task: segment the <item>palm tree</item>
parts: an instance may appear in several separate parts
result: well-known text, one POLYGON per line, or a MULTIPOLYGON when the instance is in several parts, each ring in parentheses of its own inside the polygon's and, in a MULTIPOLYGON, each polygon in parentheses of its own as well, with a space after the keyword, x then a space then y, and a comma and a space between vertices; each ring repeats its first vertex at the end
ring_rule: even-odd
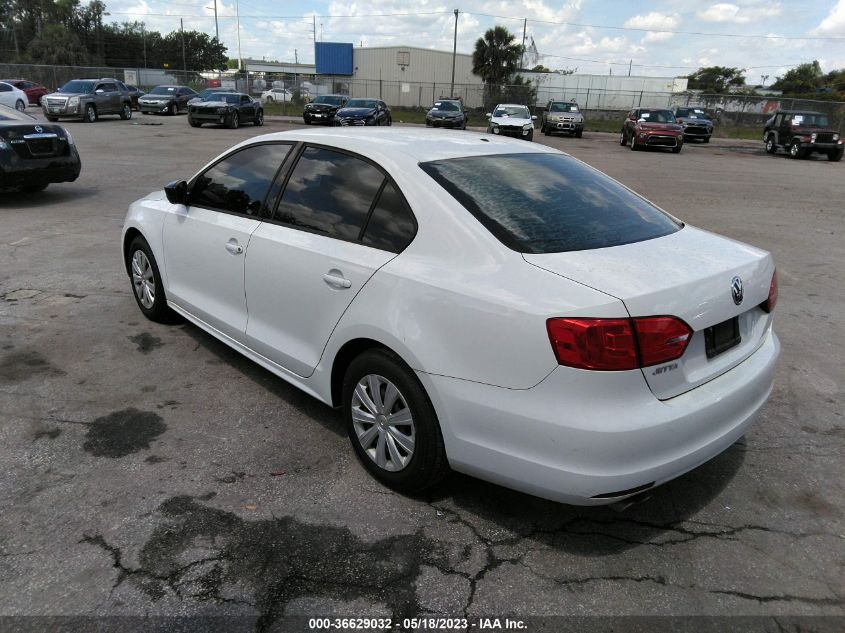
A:
POLYGON ((473 57, 473 73, 481 77, 486 84, 505 84, 517 69, 522 51, 522 46, 516 43, 516 37, 503 26, 497 26, 486 31, 483 38, 479 38, 476 42, 473 57))

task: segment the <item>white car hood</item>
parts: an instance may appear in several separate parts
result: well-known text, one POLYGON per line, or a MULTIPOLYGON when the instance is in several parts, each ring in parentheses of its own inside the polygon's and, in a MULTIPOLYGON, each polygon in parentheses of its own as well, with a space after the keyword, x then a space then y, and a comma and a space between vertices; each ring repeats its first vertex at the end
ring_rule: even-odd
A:
POLYGON ((533 120, 529 118, 524 118, 508 116, 503 116, 499 117, 491 117, 491 123, 495 123, 499 125, 512 126, 519 126, 521 127, 530 124, 533 126, 533 120))

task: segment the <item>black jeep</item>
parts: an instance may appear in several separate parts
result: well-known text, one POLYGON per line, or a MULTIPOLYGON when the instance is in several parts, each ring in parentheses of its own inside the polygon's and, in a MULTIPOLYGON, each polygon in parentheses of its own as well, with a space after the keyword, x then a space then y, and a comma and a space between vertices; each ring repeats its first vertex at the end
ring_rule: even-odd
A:
POLYGON ((775 154, 779 148, 783 148, 791 158, 797 159, 806 157, 815 152, 826 154, 829 161, 839 161, 843 156, 843 141, 839 133, 831 127, 828 116, 815 111, 778 110, 766 123, 763 139, 768 153, 775 154))

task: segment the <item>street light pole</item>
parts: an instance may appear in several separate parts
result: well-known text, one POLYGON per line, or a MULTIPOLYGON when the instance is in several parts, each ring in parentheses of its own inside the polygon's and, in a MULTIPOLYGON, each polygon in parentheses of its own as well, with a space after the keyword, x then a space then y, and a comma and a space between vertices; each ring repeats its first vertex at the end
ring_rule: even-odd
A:
POLYGON ((459 10, 455 8, 454 12, 455 20, 454 32, 453 45, 453 53, 452 66, 451 81, 449 97, 452 98, 454 95, 455 71, 456 57, 456 48, 457 34, 458 20, 459 10))
POLYGON ((183 72, 187 72, 186 64, 185 43, 184 35, 183 20, 184 19, 180 18, 180 29, 182 45, 183 68, 183 72))
POLYGON ((217 41, 219 42, 219 36, 218 17, 217 4, 217 0, 214 0, 214 6, 215 28, 215 32, 217 41))
POLYGON ((238 0, 236 0, 236 11, 237 33, 238 57, 238 71, 242 70, 243 60, 242 62, 241 43, 240 32, 239 9, 239 4, 238 0))

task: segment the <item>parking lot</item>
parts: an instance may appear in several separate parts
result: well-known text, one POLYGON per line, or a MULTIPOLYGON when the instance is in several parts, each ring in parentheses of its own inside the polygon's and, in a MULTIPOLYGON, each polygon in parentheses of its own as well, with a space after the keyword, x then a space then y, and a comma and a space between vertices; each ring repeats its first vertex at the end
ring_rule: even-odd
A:
MULTIPOLYGON (((68 122, 84 164, 78 182, 51 186, 42 195, 0 194, 0 616, 232 616, 223 630, 284 630, 290 616, 405 616, 435 614, 454 617, 625 616, 730 616, 730 620, 677 620, 678 629, 734 630, 844 630, 845 620, 845 424, 843 420, 845 261, 842 191, 845 164, 766 155, 762 142, 713 140, 709 145, 687 144, 680 155, 660 151, 634 152, 619 146, 617 134, 585 133, 583 139, 535 137, 608 173, 690 224, 768 249, 775 256, 781 286, 775 326, 783 346, 774 393, 751 432, 719 457, 629 507, 585 508, 559 505, 455 474, 424 498, 404 497, 378 485, 355 460, 339 413, 309 398, 192 325, 162 326, 142 318, 121 261, 120 230, 128 204, 171 180, 189 177, 217 153, 252 135, 292 128, 295 124, 269 120, 264 128, 191 129, 183 117, 135 116, 130 122, 107 116, 95 124, 68 122)), ((537 619, 532 630, 566 630, 562 621, 537 619)), ((638 619, 613 630, 655 630, 655 625, 638 619)), ((42 626, 27 618, 7 621, 10 629, 42 626)), ((622 621, 579 620, 610 628, 622 621)))

